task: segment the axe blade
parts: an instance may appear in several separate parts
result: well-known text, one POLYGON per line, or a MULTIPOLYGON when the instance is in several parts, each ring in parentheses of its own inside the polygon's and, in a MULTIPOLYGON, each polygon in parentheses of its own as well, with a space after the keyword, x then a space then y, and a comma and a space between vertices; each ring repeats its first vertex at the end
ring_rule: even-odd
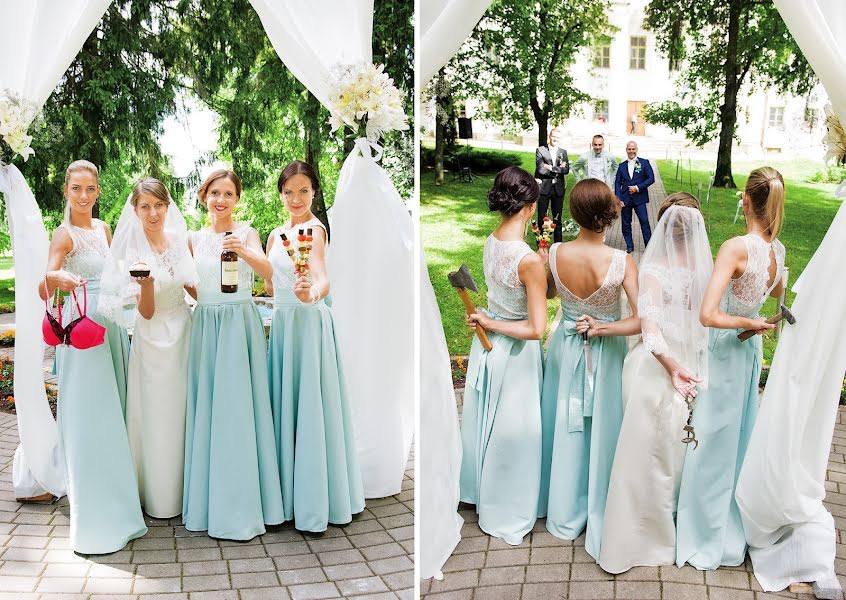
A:
POLYGON ((783 304, 781 304, 780 309, 783 315, 783 317, 788 323, 792 325, 796 323, 795 317, 789 309, 783 304))
POLYGON ((456 271, 448 274, 448 278, 452 286, 456 288, 464 288, 472 291, 476 293, 478 292, 478 288, 466 263, 462 263, 461 267, 456 271))

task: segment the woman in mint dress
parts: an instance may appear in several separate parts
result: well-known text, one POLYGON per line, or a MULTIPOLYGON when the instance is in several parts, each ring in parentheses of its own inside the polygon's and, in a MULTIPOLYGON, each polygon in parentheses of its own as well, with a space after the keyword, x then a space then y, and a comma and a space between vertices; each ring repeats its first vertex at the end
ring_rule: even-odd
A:
POLYGON ((290 217, 290 222, 273 230, 268 238, 267 255, 273 267, 273 278, 265 283, 274 300, 268 359, 271 404, 278 462, 286 520, 294 519, 297 530, 312 532, 324 532, 329 523, 338 525, 351 522, 353 515, 365 510, 364 496, 356 449, 350 409, 332 315, 327 299, 330 286, 325 267, 326 229, 310 210, 319 183, 313 168, 305 162, 295 161, 284 169, 278 180, 278 190, 290 217), (310 232, 314 239, 308 256, 308 270, 306 275, 298 275, 281 237, 284 233, 292 250, 299 250, 298 233, 310 232))
POLYGON ((575 184, 570 196, 570 213, 580 226, 578 237, 570 242, 552 244, 549 255, 549 296, 557 291, 561 299, 562 319, 549 344, 546 362, 542 401, 543 443, 543 469, 539 515, 546 515, 546 529, 557 537, 574 540, 586 528, 585 551, 598 560, 607 493, 617 440, 622 422, 622 371, 627 349, 626 336, 640 332, 636 303, 638 291, 636 266, 631 257, 604 244, 604 231, 618 215, 617 201, 603 181, 587 179, 575 184), (631 317, 621 320, 620 293, 624 289, 631 308, 631 317))
POLYGON ((207 531, 211 537, 235 540, 247 540, 264 533, 266 524, 279 524, 284 520, 267 379, 266 342, 262 321, 252 299, 253 270, 268 279, 272 272, 255 229, 233 221, 232 211, 241 194, 240 180, 234 172, 218 169, 207 177, 198 192, 200 199, 208 208, 212 223, 210 227, 191 234, 190 243, 199 279, 198 294, 189 344, 184 486, 182 515, 186 530, 207 531), (236 293, 221 292, 221 254, 223 250, 236 251, 238 276, 236 293))
MULTIPOLYGON (((101 317, 97 309, 101 275, 109 256, 110 232, 106 224, 92 217, 92 211, 100 192, 97 167, 87 161, 76 161, 69 166, 66 173, 64 191, 67 202, 64 221, 54 233, 50 246, 46 278, 47 294, 52 294, 56 288, 68 292, 75 289, 81 308, 85 309, 83 288, 77 287, 85 281, 87 289, 87 317, 106 327, 105 343, 86 349, 58 345, 56 358, 59 389, 57 419, 60 451, 65 462, 70 513, 70 548, 81 554, 105 554, 120 550, 132 539, 143 536, 147 531, 141 510, 133 463, 124 420, 129 341, 125 329, 101 317)), ((63 325, 80 316, 70 296, 64 306, 63 325)))
POLYGON ((689 444, 686 453, 679 494, 677 524, 677 565, 688 563, 699 569, 712 570, 722 566, 736 566, 745 562, 746 542, 735 494, 737 479, 758 409, 758 386, 762 357, 762 339, 757 335, 741 343, 736 336, 744 330, 764 331, 776 327, 765 323, 759 312, 768 296, 778 297, 783 290, 784 246, 776 239, 783 223, 784 183, 781 174, 768 166, 750 172, 743 196, 743 208, 747 224, 747 235, 729 239, 721 246, 702 304, 700 319, 703 325, 711 328, 709 348, 709 385, 697 397, 692 421, 699 444, 696 448, 689 444))
POLYGON ((527 225, 533 217, 539 192, 538 184, 530 174, 518 167, 509 167, 498 173, 488 197, 489 209, 501 212, 501 222, 485 242, 483 260, 488 306, 467 317, 471 326, 480 325, 485 329, 493 348, 486 352, 477 336, 473 339, 468 365, 461 429, 463 452, 460 479, 460 500, 476 506, 479 527, 486 533, 518 546, 535 525, 537 514, 541 452, 540 395, 543 376, 543 353, 540 341, 546 327, 545 273, 542 260, 523 240, 527 225))

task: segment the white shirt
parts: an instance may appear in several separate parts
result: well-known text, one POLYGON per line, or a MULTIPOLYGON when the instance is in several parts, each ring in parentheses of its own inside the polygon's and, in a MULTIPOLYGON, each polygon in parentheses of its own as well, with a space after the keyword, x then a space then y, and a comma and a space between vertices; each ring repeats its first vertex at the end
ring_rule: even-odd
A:
POLYGON ((553 166, 557 166, 557 157, 559 148, 556 146, 548 146, 549 150, 553 164, 553 166))
POLYGON ((607 173, 606 162, 604 155, 601 152, 598 156, 594 153, 592 151, 587 161, 587 178, 593 178, 605 181, 607 173))
POLYGON ((636 156, 635 159, 627 159, 628 167, 629 178, 632 179, 634 174, 635 164, 637 160, 636 156))

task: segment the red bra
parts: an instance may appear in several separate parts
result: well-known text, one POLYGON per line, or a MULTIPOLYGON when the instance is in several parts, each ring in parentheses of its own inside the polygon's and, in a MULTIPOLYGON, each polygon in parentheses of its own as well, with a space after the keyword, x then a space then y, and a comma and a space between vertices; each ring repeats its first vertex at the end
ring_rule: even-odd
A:
POLYGON ((42 324, 42 332, 44 340, 49 346, 57 346, 61 344, 65 344, 77 349, 87 349, 102 344, 104 340, 106 329, 86 316, 87 310, 87 287, 83 283, 84 303, 84 308, 80 308, 75 291, 71 292, 80 316, 72 321, 66 326, 62 327, 62 308, 60 292, 56 289, 58 316, 58 322, 52 314, 50 306, 45 298, 46 311, 42 324))

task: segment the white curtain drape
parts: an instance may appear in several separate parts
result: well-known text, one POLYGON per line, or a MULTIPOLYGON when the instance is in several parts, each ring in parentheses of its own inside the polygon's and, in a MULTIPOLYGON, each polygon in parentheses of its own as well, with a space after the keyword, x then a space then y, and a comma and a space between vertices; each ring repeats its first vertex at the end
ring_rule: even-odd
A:
MULTIPOLYGON (((461 444, 457 411, 448 352, 439 310, 421 250, 420 285, 420 319, 421 323, 420 366, 421 370, 419 466, 420 527, 417 534, 420 538, 420 574, 422 578, 441 577, 441 569, 459 542, 463 520, 458 514, 461 444)), ((419 25, 421 29, 420 84, 422 88, 456 52, 472 31, 490 4, 491 0, 422 0, 419 25)))
POLYGON ((420 24, 421 30, 420 84, 423 88, 440 68, 444 66, 457 51, 470 34, 490 4, 492 0, 421 0, 420 24))
MULTIPOLYGON (((0 166, 0 191, 4 196, 12 238, 15 274, 16 331, 14 387, 20 444, 16 450, 13 468, 13 480, 16 497, 30 497, 49 492, 57 496, 65 494, 65 472, 57 448, 57 429, 46 399, 42 367, 44 348, 40 328, 44 305, 38 296, 36 289, 46 270, 48 239, 39 209, 31 191, 18 169, 12 165, 0 166)), ((35 0, 28 2, 1 0, 0 5, 0 84, 0 89, 18 94, 33 105, 42 106, 109 5, 111 0, 66 0, 62 2, 35 0)))
MULTIPOLYGON (((413 287, 413 229, 410 215, 384 170, 375 162, 371 152, 381 153, 364 140, 357 140, 355 150, 345 159, 336 192, 327 262, 338 338, 352 405, 354 426, 366 498, 376 498, 400 493, 414 428, 413 287)), ((279 57, 287 67, 324 105, 328 104, 332 70, 337 65, 372 61, 373 0, 251 0, 279 57)))
MULTIPOLYGON (((838 274, 842 272, 842 258, 846 253, 846 205, 844 201, 821 244, 794 287, 798 295, 791 309, 798 322, 786 326, 778 345, 738 483, 736 497, 740 508, 756 577, 765 591, 778 591, 797 581, 829 582, 829 587, 839 587, 834 571, 836 534, 833 519, 823 505, 825 477, 846 362, 846 305, 843 301, 846 283, 838 274)), ((824 87, 841 122, 846 123, 846 13, 846 4, 839 0, 775 0, 775 5, 824 87)), ((846 200, 842 184, 837 195, 846 200)))

